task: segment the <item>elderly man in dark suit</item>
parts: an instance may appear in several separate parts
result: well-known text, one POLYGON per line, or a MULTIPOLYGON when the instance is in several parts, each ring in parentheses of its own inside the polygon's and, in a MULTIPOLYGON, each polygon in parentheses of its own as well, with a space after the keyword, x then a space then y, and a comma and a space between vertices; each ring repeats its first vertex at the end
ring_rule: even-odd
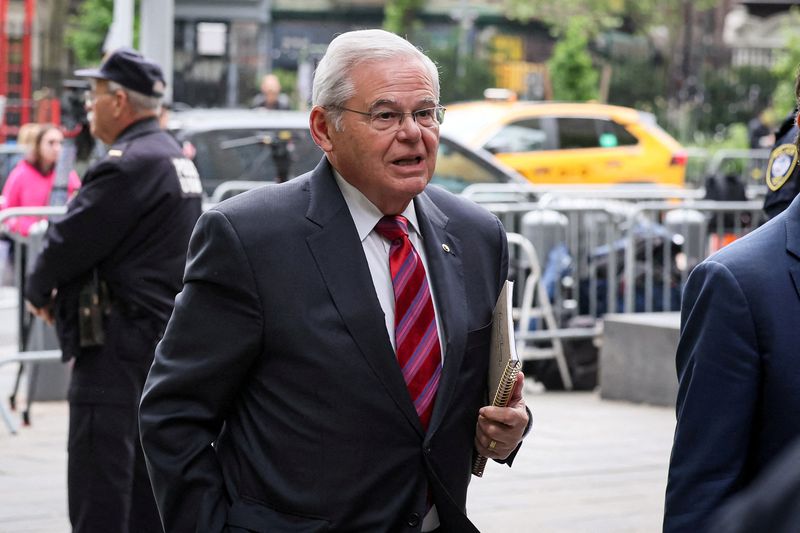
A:
POLYGON ((233 198, 202 216, 191 240, 184 287, 150 373, 140 408, 142 440, 159 508, 167 531, 435 531, 462 532, 477 531, 465 515, 466 493, 475 451, 509 465, 531 423, 518 380, 508 408, 485 407, 491 315, 508 267, 506 235, 498 220, 478 206, 427 184, 434 170, 441 116, 437 68, 424 54, 401 38, 378 29, 345 33, 332 41, 315 74, 310 130, 326 155, 314 171, 281 185, 271 185, 233 198))
POLYGON ((710 530, 709 520, 712 514, 732 496, 748 486, 800 433, 800 329, 797 318, 800 314, 800 200, 795 199, 786 210, 757 230, 727 246, 696 267, 689 277, 683 296, 681 335, 676 356, 680 386, 677 401, 677 423, 669 470, 663 531, 701 533, 710 530))

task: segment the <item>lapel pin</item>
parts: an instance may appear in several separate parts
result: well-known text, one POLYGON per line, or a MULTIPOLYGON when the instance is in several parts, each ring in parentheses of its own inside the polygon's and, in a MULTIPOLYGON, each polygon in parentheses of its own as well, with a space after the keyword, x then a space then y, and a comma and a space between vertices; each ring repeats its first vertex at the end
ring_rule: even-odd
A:
POLYGON ((447 253, 451 253, 451 249, 448 244, 444 244, 444 242, 442 245, 442 249, 447 253))

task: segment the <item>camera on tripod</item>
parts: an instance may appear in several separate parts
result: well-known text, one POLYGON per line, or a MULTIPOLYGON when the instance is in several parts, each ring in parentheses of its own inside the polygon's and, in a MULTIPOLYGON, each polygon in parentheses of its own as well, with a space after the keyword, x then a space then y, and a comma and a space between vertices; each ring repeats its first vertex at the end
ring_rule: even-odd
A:
POLYGON ((95 141, 91 134, 89 126, 89 119, 86 108, 86 94, 90 88, 89 82, 84 80, 64 80, 62 84, 61 109, 61 122, 65 139, 73 139, 76 147, 76 156, 78 160, 87 160, 91 156, 95 141))

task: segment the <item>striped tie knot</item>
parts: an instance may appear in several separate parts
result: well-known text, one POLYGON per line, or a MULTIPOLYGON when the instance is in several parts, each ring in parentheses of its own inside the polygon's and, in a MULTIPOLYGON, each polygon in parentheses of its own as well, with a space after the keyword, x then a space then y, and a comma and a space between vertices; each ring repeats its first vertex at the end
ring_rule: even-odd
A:
POLYGON ((380 219, 380 221, 376 224, 375 229, 380 235, 394 243, 398 240, 408 236, 408 221, 404 216, 398 215, 387 215, 380 219))

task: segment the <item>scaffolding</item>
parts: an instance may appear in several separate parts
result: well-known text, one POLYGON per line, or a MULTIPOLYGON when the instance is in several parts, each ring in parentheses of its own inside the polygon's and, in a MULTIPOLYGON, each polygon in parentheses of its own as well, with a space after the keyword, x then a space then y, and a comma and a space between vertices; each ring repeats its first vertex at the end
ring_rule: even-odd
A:
POLYGON ((10 4, 16 0, 0 0, 0 95, 5 97, 4 113, 0 122, 0 143, 4 142, 10 137, 15 137, 21 125, 31 121, 33 109, 32 90, 32 48, 33 24, 36 9, 35 0, 23 0, 23 21, 20 29, 12 29, 8 15, 10 4))

